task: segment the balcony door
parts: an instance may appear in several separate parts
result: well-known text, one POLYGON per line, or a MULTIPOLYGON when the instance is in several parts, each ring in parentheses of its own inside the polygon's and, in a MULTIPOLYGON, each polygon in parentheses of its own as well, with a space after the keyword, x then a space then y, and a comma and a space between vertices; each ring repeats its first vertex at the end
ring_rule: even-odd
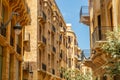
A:
POLYGON ((113 29, 113 18, 112 7, 111 7, 109 11, 110 11, 110 20, 112 31, 113 29))
POLYGON ((101 15, 98 15, 97 20, 98 18, 97 22, 98 20, 98 40, 101 40, 102 39, 101 34, 102 36, 101 31, 101 15))

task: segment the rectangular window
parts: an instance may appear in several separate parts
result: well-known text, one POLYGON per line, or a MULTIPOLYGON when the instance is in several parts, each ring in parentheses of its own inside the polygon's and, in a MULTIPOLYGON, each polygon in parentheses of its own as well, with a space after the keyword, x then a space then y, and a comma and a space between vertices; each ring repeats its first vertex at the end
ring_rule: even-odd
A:
POLYGON ((113 17, 112 10, 112 6, 110 9, 110 21, 112 29, 113 31, 113 17))
POLYGON ((68 36, 68 43, 71 43, 73 41, 73 37, 72 36, 68 36))
POLYGON ((13 33, 14 34, 13 28, 14 22, 12 18, 11 23, 11 29, 10 33, 11 31, 10 36, 10 45, 13 46, 14 46, 14 40, 13 35, 14 37, 13 33))
MULTIPOLYGON (((1 25, 5 24, 4 23, 5 15, 5 8, 3 4, 2 7, 2 15, 1 13, 2 17, 2 20, 1 25)), ((2 29, 0 29, 0 34, 4 36, 5 38, 6 34, 6 28, 2 29)))
POLYGON ((41 68, 41 50, 39 48, 39 57, 38 64, 40 70, 41 68))
POLYGON ((70 38, 70 36, 68 36, 68 43, 71 43, 70 38))
POLYGON ((101 29, 101 15, 98 15, 97 20, 98 18, 98 32, 99 40, 103 39, 102 38, 101 29))
POLYGON ((3 60, 2 53, 2 47, 0 45, 0 80, 2 80, 2 58, 3 60))
POLYGON ((69 65, 68 63, 70 69, 71 67, 71 58, 69 58, 68 62, 69 60, 69 65))
POLYGON ((51 44, 54 45, 55 39, 55 35, 53 33, 51 36, 51 44))
POLYGON ((50 54, 48 54, 48 66, 50 66, 50 54))
POLYGON ((41 34, 42 30, 41 32, 41 26, 39 26, 39 40, 41 40, 41 34))

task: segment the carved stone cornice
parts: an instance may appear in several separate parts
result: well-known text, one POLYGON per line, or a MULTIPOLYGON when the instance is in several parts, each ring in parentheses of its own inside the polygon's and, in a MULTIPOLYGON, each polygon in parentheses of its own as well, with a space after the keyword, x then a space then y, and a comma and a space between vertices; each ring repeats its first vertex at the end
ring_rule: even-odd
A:
POLYGON ((22 25, 23 26, 24 26, 30 23, 31 20, 30 15, 30 11, 28 6, 26 2, 27 1, 19 0, 10 0, 9 3, 10 6, 13 12, 18 12, 19 14, 19 20, 18 20, 22 25))

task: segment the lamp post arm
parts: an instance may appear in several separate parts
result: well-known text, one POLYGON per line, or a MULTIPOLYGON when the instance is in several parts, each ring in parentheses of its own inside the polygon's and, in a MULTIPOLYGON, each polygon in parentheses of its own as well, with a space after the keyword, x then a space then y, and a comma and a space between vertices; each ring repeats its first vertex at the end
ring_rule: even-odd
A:
POLYGON ((16 12, 12 12, 8 21, 4 24, 3 25, 3 26, 1 27, 6 28, 10 21, 12 20, 13 16, 14 15, 18 15, 16 16, 20 15, 16 12))

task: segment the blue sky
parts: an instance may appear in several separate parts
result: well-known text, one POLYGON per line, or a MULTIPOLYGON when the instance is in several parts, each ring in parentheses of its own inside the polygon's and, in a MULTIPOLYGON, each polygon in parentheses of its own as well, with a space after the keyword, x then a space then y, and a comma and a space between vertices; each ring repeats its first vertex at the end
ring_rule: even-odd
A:
MULTIPOLYGON (((88 5, 88 0, 55 0, 63 16, 66 23, 71 23, 72 24, 72 28, 76 35, 78 40, 79 47, 82 49, 87 50, 85 49, 90 49, 90 45, 88 44, 90 44, 89 40, 90 42, 89 37, 89 27, 79 22, 80 20, 79 16, 80 12, 80 8, 81 6, 85 6, 88 5)), ((89 54, 86 54, 86 56, 89 56, 89 54)))

